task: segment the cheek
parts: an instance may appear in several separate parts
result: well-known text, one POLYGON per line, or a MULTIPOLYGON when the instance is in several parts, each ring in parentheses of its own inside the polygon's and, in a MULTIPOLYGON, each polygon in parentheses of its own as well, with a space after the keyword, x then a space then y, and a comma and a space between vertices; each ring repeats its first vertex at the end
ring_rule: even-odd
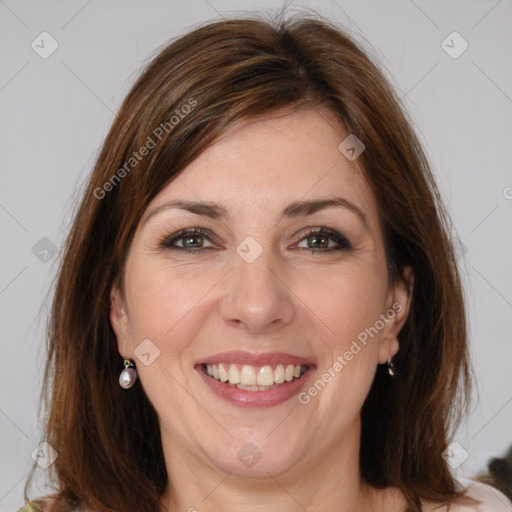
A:
POLYGON ((382 272, 380 266, 371 262, 365 263, 359 260, 326 278, 316 279, 317 287, 311 287, 312 279, 308 288, 303 288, 302 292, 306 297, 306 290, 310 289, 307 301, 326 327, 321 330, 326 334, 317 338, 317 353, 321 353, 321 362, 309 387, 305 390, 304 401, 310 400, 322 413, 319 417, 327 418, 335 424, 350 421, 358 412, 371 386, 377 364, 379 332, 374 331, 374 327, 382 312, 385 296, 387 274, 382 272))
POLYGON ((164 263, 147 262, 142 258, 126 268, 126 291, 129 298, 130 324, 135 354, 138 358, 138 348, 149 339, 155 345, 148 344, 153 362, 147 366, 143 364, 143 359, 136 360, 139 376, 146 393, 158 411, 162 411, 172 403, 181 403, 180 408, 189 400, 183 390, 188 387, 189 371, 194 361, 189 351, 204 321, 205 307, 207 303, 204 296, 215 282, 211 276, 194 278, 164 263), (158 355, 153 359, 153 353, 158 355))
POLYGON ((333 349, 337 351, 346 349, 345 347, 364 330, 375 324, 381 313, 385 298, 386 282, 386 277, 376 265, 363 265, 359 263, 347 266, 336 272, 332 272, 330 276, 315 280, 316 286, 314 286, 313 278, 302 294, 309 297, 308 301, 313 309, 324 322, 330 335, 327 337, 333 349))
POLYGON ((181 349, 193 335, 191 331, 200 327, 197 316, 201 313, 208 291, 213 288, 217 280, 210 272, 207 276, 203 273, 199 276, 189 273, 181 272, 179 268, 172 268, 166 263, 153 264, 141 262, 129 269, 131 278, 127 278, 127 294, 130 298, 130 314, 132 331, 136 340, 150 338, 167 350, 175 351, 181 349))

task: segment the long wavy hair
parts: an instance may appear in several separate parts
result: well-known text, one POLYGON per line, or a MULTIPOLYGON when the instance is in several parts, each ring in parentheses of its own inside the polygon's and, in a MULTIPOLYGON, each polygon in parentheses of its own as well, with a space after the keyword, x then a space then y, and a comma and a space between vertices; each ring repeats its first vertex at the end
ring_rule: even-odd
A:
MULTIPOLYGON (((100 512, 158 512, 168 482, 157 415, 138 381, 130 390, 121 389, 117 380, 123 364, 109 318, 111 285, 121 285, 125 259, 136 227, 150 200, 238 120, 251 120, 284 111, 293 112, 305 108, 328 107, 367 147, 358 159, 376 199, 383 230, 390 279, 405 279, 404 268, 411 265, 415 276, 410 313, 399 335, 400 348, 394 359, 397 375, 389 380, 380 364, 361 412, 360 472, 363 480, 378 489, 396 485, 406 497, 410 511, 420 512, 422 499, 443 504, 463 497, 442 455, 470 402, 471 368, 468 357, 464 296, 449 234, 451 226, 426 157, 402 103, 369 52, 343 29, 319 16, 301 14, 285 18, 281 15, 255 15, 204 24, 169 43, 148 63, 126 97, 105 140, 84 190, 62 253, 48 325, 48 356, 43 386, 45 414, 43 437, 59 455, 48 471, 56 491, 40 501, 48 511, 63 512, 81 506, 100 512)), ((36 464, 25 486, 26 500, 36 464)))

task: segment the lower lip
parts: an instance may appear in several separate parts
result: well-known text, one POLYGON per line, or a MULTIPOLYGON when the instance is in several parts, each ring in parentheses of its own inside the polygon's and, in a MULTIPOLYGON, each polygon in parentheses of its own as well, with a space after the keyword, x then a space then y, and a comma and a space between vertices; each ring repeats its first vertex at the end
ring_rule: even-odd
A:
POLYGON ((283 383, 272 389, 264 391, 252 391, 240 389, 228 384, 219 381, 207 375, 203 370, 203 366, 198 366, 197 369, 207 386, 219 397, 235 405, 242 407, 272 407, 280 404, 288 400, 299 393, 299 392, 305 385, 310 376, 314 371, 314 367, 309 367, 308 371, 300 378, 292 381, 283 383))

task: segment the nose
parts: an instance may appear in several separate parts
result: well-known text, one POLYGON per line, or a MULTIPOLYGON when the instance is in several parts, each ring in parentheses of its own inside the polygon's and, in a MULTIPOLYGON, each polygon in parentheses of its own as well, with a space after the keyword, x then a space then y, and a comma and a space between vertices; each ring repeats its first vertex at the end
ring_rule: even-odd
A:
POLYGON ((285 272, 283 268, 278 265, 270 250, 265 249, 255 260, 249 263, 237 254, 234 255, 233 266, 227 277, 229 281, 221 307, 221 314, 224 321, 235 327, 246 330, 252 334, 265 334, 281 329, 292 322, 295 314, 294 298, 292 290, 287 286, 285 272))

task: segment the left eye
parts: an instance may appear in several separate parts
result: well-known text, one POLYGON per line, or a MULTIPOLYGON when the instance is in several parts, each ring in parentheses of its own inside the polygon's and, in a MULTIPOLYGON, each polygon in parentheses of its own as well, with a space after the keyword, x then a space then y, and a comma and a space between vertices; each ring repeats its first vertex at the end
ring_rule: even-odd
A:
POLYGON ((351 249, 351 245, 349 241, 346 237, 335 231, 328 228, 311 228, 301 235, 300 242, 311 240, 313 245, 313 248, 308 242, 308 247, 301 247, 300 250, 307 250, 313 253, 318 252, 328 252, 338 250, 347 250, 351 249), (334 241, 337 245, 329 247, 329 241, 334 241))

